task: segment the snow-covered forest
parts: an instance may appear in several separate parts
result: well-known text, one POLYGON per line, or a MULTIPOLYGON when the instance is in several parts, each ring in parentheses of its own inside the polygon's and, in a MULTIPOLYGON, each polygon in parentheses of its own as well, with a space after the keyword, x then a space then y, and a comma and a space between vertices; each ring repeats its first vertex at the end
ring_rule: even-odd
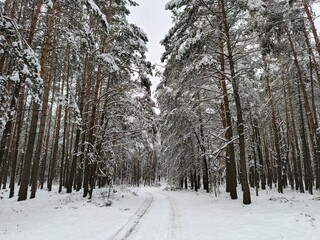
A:
POLYGON ((320 149, 319 108, 320 66, 319 68, 320 46, 318 34, 314 24, 312 1, 263 1, 199 0, 191 1, 177 0, 168 2, 166 8, 172 10, 174 25, 162 42, 166 49, 162 59, 166 64, 162 82, 158 88, 158 100, 161 111, 160 132, 162 137, 160 159, 169 167, 168 174, 169 181, 182 187, 190 181, 195 190, 202 187, 209 192, 217 188, 222 182, 226 182, 226 189, 232 199, 237 199, 237 184, 241 184, 244 204, 251 204, 250 187, 256 189, 257 196, 260 189, 276 187, 281 194, 286 187, 313 194, 313 189, 320 189, 320 149))
POLYGON ((30 220, 35 223, 44 221, 46 214, 35 215, 35 210, 41 208, 51 215, 54 222, 67 221, 50 239, 208 239, 215 234, 217 239, 303 239, 320 239, 320 205, 320 38, 315 23, 315 0, 167 0, 164 8, 172 13, 172 27, 160 42, 165 49, 161 59, 164 67, 155 66, 146 56, 148 36, 138 25, 129 22, 130 9, 139 5, 133 0, 0 0, 0 225, 5 227, 0 234, 8 239, 44 239, 47 226, 35 233, 26 233, 30 220), (266 227, 265 216, 279 225, 272 234, 261 236, 262 230, 249 237, 251 229, 246 224, 254 225, 257 220, 261 221, 259 228, 266 227), (223 232, 229 232, 228 224, 240 226, 244 232, 230 231, 227 236, 212 232, 211 221, 223 232), (155 93, 151 92, 151 76, 158 76, 162 79, 155 93), (80 214, 88 216, 90 227, 74 218, 80 214), (80 235, 73 235, 67 227, 74 223, 80 235), (151 227, 157 223, 162 232, 144 232, 151 227), (280 231, 280 224, 292 224, 284 233, 280 231), (200 223, 191 231, 196 221, 202 222, 202 217, 207 223, 201 227, 200 223), (208 204, 215 204, 216 220, 208 204), (249 207, 252 215, 245 215, 244 206, 249 207), (106 217, 108 234, 102 233, 106 217), (295 232, 297 224, 302 221, 303 228, 295 232), (208 231, 209 235, 202 236, 198 231, 208 231), (196 208, 200 211, 191 213, 187 211, 196 208), (86 226, 91 232, 83 235, 86 226), (291 206, 298 208, 297 212, 292 212, 291 206), (137 231, 140 224, 143 231, 137 231))
POLYGON ((150 96, 150 82, 148 78, 152 71, 152 67, 145 57, 147 37, 143 30, 128 22, 126 18, 129 13, 127 6, 136 4, 132 1, 14 1, 8 0, 3 3, 1 17, 1 111, 0 176, 2 188, 10 187, 10 197, 16 196, 15 183, 19 184, 19 201, 28 199, 28 185, 31 185, 31 198, 36 197, 37 188, 46 188, 51 191, 53 183, 59 183, 61 192, 65 188, 67 192, 78 191, 83 188, 83 196, 91 195, 94 187, 115 183, 124 183, 138 185, 140 181, 151 183, 155 179, 156 169, 156 155, 155 142, 156 126, 154 110, 155 105, 150 96))

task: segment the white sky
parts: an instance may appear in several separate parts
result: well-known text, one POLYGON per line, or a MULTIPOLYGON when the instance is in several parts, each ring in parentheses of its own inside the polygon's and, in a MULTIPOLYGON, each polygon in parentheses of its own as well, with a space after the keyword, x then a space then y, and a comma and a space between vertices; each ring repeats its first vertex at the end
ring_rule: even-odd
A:
POLYGON ((319 34, 320 30, 320 2, 317 2, 317 3, 313 5, 313 8, 315 12, 317 17, 316 17, 315 21, 318 32, 319 34))
MULTIPOLYGON (((172 25, 171 16, 170 12, 165 10, 165 5, 169 0, 135 0, 140 5, 130 9, 131 13, 129 17, 129 21, 136 24, 146 32, 149 38, 147 58, 154 64, 161 65, 160 58, 165 49, 160 45, 160 42, 168 32, 172 25)), ((152 92, 155 91, 156 87, 160 80, 160 79, 156 77, 151 77, 152 85, 152 92)), ((320 16, 320 3, 318 3, 313 5, 313 8, 317 16, 320 16)), ((319 33, 320 30, 320 17, 318 17, 317 17, 315 21, 319 33)))
MULTIPOLYGON (((161 63, 160 59, 164 49, 160 44, 160 42, 168 32, 172 25, 171 16, 170 11, 165 11, 165 4, 169 1, 165 0, 136 0, 139 6, 130 9, 131 13, 129 17, 129 21, 136 24, 146 32, 149 40, 147 58, 154 64, 160 65, 161 63)), ((156 77, 152 77, 152 92, 156 89, 157 84, 159 83, 160 79, 156 77)))

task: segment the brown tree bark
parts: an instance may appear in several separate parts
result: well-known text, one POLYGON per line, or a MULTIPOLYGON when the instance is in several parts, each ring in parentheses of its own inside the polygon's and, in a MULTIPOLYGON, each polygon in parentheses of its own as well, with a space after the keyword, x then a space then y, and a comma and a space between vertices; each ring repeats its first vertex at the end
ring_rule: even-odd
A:
MULTIPOLYGON (((60 27, 59 26, 60 20, 59 16, 58 16, 54 39, 53 38, 51 49, 51 65, 50 69, 46 69, 43 71, 51 71, 46 75, 49 76, 45 80, 43 96, 42 103, 40 123, 38 136, 36 148, 33 159, 33 165, 31 183, 32 183, 31 190, 31 198, 35 198, 37 186, 39 168, 39 164, 41 156, 41 152, 42 148, 46 124, 48 105, 49 101, 50 89, 52 79, 55 75, 54 73, 56 69, 55 65, 56 63, 56 53, 55 53, 57 45, 59 31, 60 27)), ((51 32, 53 32, 54 22, 56 16, 55 1, 53 1, 53 8, 51 14, 49 18, 47 38, 50 38, 51 32)), ((43 69, 45 65, 41 65, 43 69)), ((43 78, 45 78, 44 73, 43 74, 43 78)), ((50 40, 48 40, 48 41, 50 45, 50 40)))
POLYGON ((224 126, 226 130, 225 137, 229 143, 226 150, 226 176, 227 174, 226 184, 227 192, 230 192, 231 199, 238 199, 237 192, 237 181, 236 170, 235 155, 234 144, 232 140, 233 134, 231 114, 229 103, 228 91, 227 90, 226 79, 224 75, 225 69, 225 60, 224 55, 223 42, 220 38, 220 52, 221 50, 220 59, 220 67, 222 72, 220 81, 223 94, 223 102, 222 109, 224 117, 224 126))
POLYGON ((40 171, 39 175, 40 183, 40 189, 43 189, 45 181, 45 178, 46 172, 50 172, 50 162, 51 158, 47 156, 49 156, 49 144, 53 137, 51 137, 51 130, 53 118, 53 107, 54 103, 55 91, 56 87, 55 89, 54 87, 51 95, 50 106, 51 106, 48 113, 49 119, 47 125, 46 133, 44 143, 44 152, 42 157, 41 158, 40 171), (46 163, 49 158, 49 164, 46 163), (48 171, 47 169, 47 165, 48 165, 48 171))
POLYGON ((266 178, 264 168, 264 162, 262 148, 262 144, 260 131, 259 124, 257 119, 254 119, 253 122, 254 126, 255 142, 255 146, 256 148, 259 161, 259 168, 258 172, 260 173, 261 185, 261 189, 266 189, 266 178))
POLYGON ((37 4, 36 8, 32 17, 31 26, 29 33, 28 39, 27 42, 30 46, 33 40, 33 37, 36 29, 38 20, 41 10, 43 4, 43 0, 39 0, 37 4))
POLYGON ((313 33, 313 35, 317 50, 320 56, 320 44, 319 37, 317 31, 317 30, 314 23, 312 14, 310 8, 310 7, 306 0, 303 0, 304 9, 307 15, 307 17, 309 21, 312 33, 313 33))
POLYGON ((9 5, 11 0, 6 0, 4 4, 4 9, 3 7, 4 11, 3 11, 5 15, 7 15, 5 14, 9 12, 9 5))
POLYGON ((312 65, 310 66, 310 70, 311 72, 313 67, 315 71, 316 71, 316 73, 318 85, 320 88, 320 71, 319 66, 313 51, 312 48, 308 33, 305 27, 303 31, 307 46, 310 57, 312 60, 312 65))
POLYGON ((285 133, 286 139, 285 147, 286 149, 286 159, 288 163, 289 167, 289 179, 291 187, 293 190, 295 187, 295 183, 297 183, 297 175, 296 177, 297 172, 296 159, 295 155, 294 150, 295 149, 291 150, 291 147, 294 146, 292 143, 290 132, 291 131, 290 126, 289 108, 287 88, 286 87, 285 76, 283 76, 282 84, 283 86, 283 93, 285 101, 285 113, 286 131, 286 135, 285 133), (293 162, 293 171, 291 166, 291 162, 293 162), (290 157, 290 152, 292 156, 290 157))
MULTIPOLYGON (((13 148, 14 154, 12 159, 11 174, 10 179, 10 183, 9 185, 10 189, 9 198, 12 198, 14 195, 15 183, 16 175, 16 171, 18 159, 19 152, 21 131, 23 123, 24 113, 23 109, 24 105, 24 98, 25 97, 21 96, 19 101, 19 105, 17 117, 17 129, 19 129, 20 130, 16 132, 16 137, 14 145, 14 150, 13 148)), ((21 94, 24 95, 24 93, 21 94)))
MULTIPOLYGON (((23 174, 21 181, 21 185, 19 191, 19 196, 18 201, 26 200, 27 196, 28 188, 32 159, 35 142, 36 138, 38 121, 39 117, 40 104, 34 101, 33 105, 32 116, 29 133, 26 155, 25 156, 23 174)), ((48 27, 47 32, 43 46, 40 64, 42 66, 40 74, 42 78, 46 75, 46 69, 44 66, 46 65, 48 57, 50 44, 51 40, 51 33, 53 29, 54 15, 53 13, 49 16, 48 23, 48 27)), ((47 83, 44 83, 44 90, 48 86, 47 83)), ((38 161, 38 159, 35 160, 38 161)))
MULTIPOLYGON (((66 106, 65 105, 64 118, 64 124, 63 139, 62 148, 61 161, 60 168, 59 187, 59 192, 62 192, 62 188, 64 184, 63 182, 64 178, 64 169, 66 168, 65 163, 65 159, 67 162, 67 156, 66 146, 68 139, 67 140, 68 132, 68 111, 66 106)), ((64 96, 64 91, 63 86, 64 88, 64 82, 66 82, 66 95, 64 99, 65 102, 68 99, 69 91, 68 83, 69 85, 70 67, 70 59, 69 48, 68 46, 66 51, 65 70, 64 69, 65 76, 62 85, 61 96, 64 96)))
MULTIPOLYGON (((307 91, 306 93, 306 88, 304 83, 302 71, 298 60, 298 56, 296 50, 294 42, 288 29, 286 29, 287 34, 291 49, 294 60, 295 68, 296 66, 298 85, 299 89, 298 90, 299 94, 301 92, 303 97, 304 107, 306 113, 307 123, 308 126, 310 130, 311 148, 312 148, 316 147, 313 144, 315 138, 316 140, 316 131, 315 116, 310 106, 307 91)), ((308 164, 305 166, 306 176, 307 180, 304 182, 308 185, 305 186, 308 191, 312 194, 313 179, 312 168, 309 146, 308 146, 307 142, 303 143, 307 145, 302 145, 304 149, 303 154, 304 158, 304 164, 308 164), (305 149, 305 147, 308 147, 308 149, 305 149)), ((303 110, 302 113, 300 111, 300 119, 303 120, 303 110)), ((300 103, 300 94, 299 96, 299 105, 300 103)), ((304 136, 301 135, 302 139, 304 136)), ((307 137, 305 140, 307 141, 307 137)), ((304 131, 303 134, 305 134, 304 131)), ((302 100, 301 103, 302 105, 302 100)))
MULTIPOLYGON (((77 166, 78 158, 79 158, 78 154, 80 142, 81 132, 80 126, 77 126, 75 140, 70 169, 68 179, 67 189, 67 193, 71 193, 73 184, 75 183, 77 166)), ((84 102, 85 94, 85 90, 87 86, 87 74, 89 61, 89 57, 87 53, 84 62, 83 71, 83 75, 81 87, 81 90, 79 98, 80 99, 79 104, 79 108, 81 116, 82 118, 83 116, 84 102)), ((82 186, 78 182, 78 186, 82 186)))
POLYGON ((24 143, 22 147, 23 151, 23 152, 20 157, 19 172, 19 179, 18 183, 19 187, 21 184, 23 173, 24 165, 24 161, 27 147, 28 141, 28 135, 30 126, 32 110, 32 106, 29 106, 29 105, 25 100, 24 105, 24 109, 28 110, 27 111, 27 115, 25 123, 24 139, 23 140, 24 143))
POLYGON ((293 59, 294 57, 294 62, 297 72, 297 77, 299 85, 299 87, 303 97, 305 110, 307 115, 308 124, 310 124, 311 132, 311 134, 315 135, 315 130, 316 130, 314 118, 313 113, 310 106, 307 91, 306 93, 306 88, 304 83, 302 71, 298 60, 298 56, 296 50, 295 45, 292 38, 290 33, 288 29, 286 29, 287 34, 290 45, 292 51, 293 59))
POLYGON ((313 155, 315 167, 316 181, 316 189, 320 189, 320 135, 319 137, 320 131, 318 121, 318 115, 316 105, 315 89, 313 77, 313 70, 314 68, 317 77, 318 83, 319 88, 320 86, 320 74, 318 62, 316 61, 310 42, 309 37, 306 31, 306 29, 304 29, 304 34, 309 52, 309 59, 310 65, 309 63, 310 71, 311 93, 312 109, 314 118, 315 126, 315 136, 311 139, 314 143, 314 145, 312 149, 313 151, 313 155))
MULTIPOLYGON (((10 182, 10 192, 9 197, 13 197, 14 193, 14 189, 15 175, 17 161, 18 155, 20 136, 21 131, 18 131, 17 134, 15 142, 15 155, 14 153, 11 160, 11 157, 8 161, 12 160, 12 168, 10 182)), ((1 161, 4 153, 2 152, 4 149, 8 149, 8 146, 5 147, 6 143, 5 144, 6 138, 7 136, 11 135, 13 120, 14 119, 10 118, 6 125, 3 136, 1 140, 0 147, 0 167, 1 165, 1 161)), ((16 107, 16 103, 17 99, 19 99, 19 95, 21 87, 21 82, 20 82, 16 85, 10 108, 12 112, 16 107)), ((22 100, 19 100, 20 102, 20 110, 17 114, 18 123, 17 123, 20 129, 22 128, 22 124, 23 114, 22 108, 24 103, 22 96, 22 100)), ((19 1, 15 0, 16 1, 13 1, 10 15, 12 19, 13 18, 15 17, 19 1)), ((37 19, 34 20, 33 28, 31 25, 31 28, 28 33, 30 33, 35 31, 37 19)), ((6 1, 5 5, 5 11, 9 11, 8 10, 9 4, 8 6, 9 1, 6 1)), ((28 40, 28 44, 31 44, 32 38, 33 38, 33 34, 31 34, 28 40)), ((20 8, 20 13, 22 10, 22 9, 21 10, 20 8)), ((40 8, 39 11, 40 13, 40 8)))
MULTIPOLYGON (((100 88, 102 81, 102 68, 101 64, 98 68, 98 69, 95 87, 93 94, 94 94, 93 99, 93 105, 91 111, 90 121, 89 128, 88 143, 89 143, 87 151, 87 153, 94 154, 94 149, 93 147, 95 143, 95 139, 94 135, 95 129, 95 124, 97 112, 97 108, 99 104, 99 96, 100 88)), ((85 162, 85 166, 84 185, 84 192, 83 196, 86 197, 89 192, 89 198, 93 197, 92 196, 92 184, 94 177, 94 162, 89 162, 88 156, 87 158, 86 156, 85 162), (91 188, 89 191, 89 187, 91 188)), ((93 160, 95 159, 90 159, 93 160)))
POLYGON ((300 133, 302 144, 303 160, 305 175, 305 186, 306 190, 308 190, 310 194, 313 194, 313 176, 312 172, 311 163, 310 152, 307 140, 306 133, 304 117, 303 111, 302 102, 300 94, 300 89, 298 86, 298 99, 300 118, 300 133))
POLYGON ((1 188, 1 183, 2 185, 2 189, 6 189, 6 186, 8 174, 10 164, 10 160, 12 156, 11 157, 12 152, 12 148, 13 142, 15 138, 16 129, 15 128, 12 132, 11 136, 8 139, 8 145, 6 151, 5 150, 4 160, 0 175, 0 190, 1 188))
POLYGON ((301 154, 300 147, 298 139, 298 134, 297 134, 295 117, 294 113, 293 102, 293 98, 291 90, 291 85, 289 81, 287 83, 288 94, 289 102, 290 114, 291 122, 291 126, 294 144, 295 146, 292 148, 296 150, 297 158, 296 166, 297 170, 296 174, 297 176, 296 181, 296 185, 300 190, 300 192, 304 193, 304 187, 302 179, 302 173, 301 160, 300 156, 301 154))
POLYGON ((18 2, 18 0, 13 0, 12 6, 11 10, 10 15, 11 18, 15 18, 18 5, 19 0, 18 2))
MULTIPOLYGON (((265 78, 267 86, 267 90, 269 99, 269 106, 271 110, 272 118, 272 122, 273 134, 275 145, 277 164, 277 171, 278 187, 278 191, 279 193, 283 193, 282 171, 282 163, 280 145, 280 141, 281 137, 280 134, 280 129, 278 123, 273 97, 272 91, 271 88, 270 81, 268 73, 267 73, 265 78)), ((266 65, 265 67, 266 71, 267 71, 266 65)))
POLYGON ((242 111, 241 100, 239 92, 239 84, 236 78, 236 74, 235 70, 232 47, 229 25, 227 18, 227 12, 226 14, 225 4, 224 0, 221 0, 221 11, 224 27, 224 33, 225 35, 228 54, 229 67, 230 67, 231 80, 237 113, 237 126, 239 137, 240 164, 241 170, 241 181, 243 192, 243 204, 250 204, 251 202, 250 189, 249 189, 247 173, 246 158, 245 140, 244 131, 244 126, 243 115, 242 111))
POLYGON ((265 156, 265 160, 267 169, 267 184, 271 190, 273 186, 272 184, 273 182, 273 172, 272 170, 273 166, 271 162, 269 148, 269 142, 267 138, 268 137, 266 137, 263 142, 265 156))
MULTIPOLYGON (((57 108, 56 120, 54 138, 53 150, 53 154, 51 162, 51 168, 50 175, 48 183, 48 191, 51 191, 52 189, 52 185, 55 173, 58 153, 59 149, 59 137, 61 124, 62 112, 62 104, 64 103, 59 103, 58 110, 57 108)), ((64 94, 65 77, 63 77, 61 88, 61 96, 65 95, 64 94)))
POLYGON ((21 85, 21 81, 19 81, 15 86, 13 94, 11 99, 10 106, 10 113, 9 118, 5 125, 0 142, 0 183, 1 186, 2 174, 5 172, 1 171, 2 167, 2 165, 4 158, 7 162, 7 159, 4 157, 8 155, 9 147, 10 140, 12 136, 13 127, 14 123, 14 117, 11 113, 16 111, 16 103, 19 96, 21 85))

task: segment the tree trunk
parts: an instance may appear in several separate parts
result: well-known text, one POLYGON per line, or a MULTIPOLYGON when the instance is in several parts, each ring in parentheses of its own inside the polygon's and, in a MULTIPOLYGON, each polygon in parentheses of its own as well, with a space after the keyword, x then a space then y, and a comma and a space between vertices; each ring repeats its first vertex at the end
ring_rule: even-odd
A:
MULTIPOLYGON (((52 189, 52 185, 55 173, 55 167, 57 162, 57 158, 59 150, 59 138, 61 122, 62 112, 62 104, 65 104, 63 103, 59 103, 58 109, 57 109, 55 129, 54 138, 53 151, 53 155, 51 161, 51 171, 47 174, 51 174, 50 175, 48 183, 48 191, 51 191, 52 189)), ((64 91, 65 77, 63 77, 61 88, 61 96, 65 95, 64 94, 64 91)), ((62 171, 61 169, 60 176, 60 181, 62 177, 62 171)), ((61 166, 63 166, 63 162, 62 161, 61 166)), ((60 186, 62 186, 61 181, 60 182, 60 186)))
POLYGON ((89 191, 90 183, 89 183, 91 178, 92 180, 94 174, 93 167, 95 159, 94 158, 94 143, 95 145, 94 129, 95 123, 98 104, 99 95, 102 78, 102 68, 99 64, 97 75, 95 88, 93 94, 93 105, 91 111, 90 121, 89 128, 88 143, 89 143, 87 151, 93 157, 90 163, 88 158, 86 155, 85 165, 84 186, 84 192, 83 196, 86 197, 89 191))
POLYGON ((35 144, 37 126, 38 118, 39 104, 35 102, 32 104, 34 104, 32 112, 32 117, 29 132, 27 147, 27 152, 26 150, 24 164, 22 173, 21 184, 19 190, 19 194, 18 201, 26 200, 27 198, 28 187, 30 175, 32 156, 33 154, 34 142, 35 144))
POLYGON ((14 121, 13 123, 14 119, 13 113, 16 112, 16 108, 17 100, 19 97, 19 95, 21 87, 21 81, 20 81, 16 83, 13 94, 11 99, 10 106, 9 118, 5 125, 4 131, 3 131, 1 140, 0 141, 0 189, 1 187, 1 183, 3 174, 5 170, 5 166, 3 166, 3 171, 1 171, 1 167, 4 158, 7 163, 9 161, 4 157, 8 155, 10 140, 12 136, 13 127, 14 121))
POLYGON ((316 189, 320 189, 320 148, 319 129, 317 110, 316 103, 315 89, 313 77, 313 66, 315 70, 318 82, 318 83, 320 87, 320 74, 317 61, 316 60, 314 56, 308 36, 306 34, 306 29, 304 32, 306 36, 307 42, 306 40, 309 50, 310 74, 311 89, 311 93, 312 109, 314 118, 315 126, 315 137, 314 135, 312 139, 313 149, 312 147, 313 153, 314 163, 316 179, 316 189))
MULTIPOLYGON (((32 183, 31 190, 31 199, 35 197, 38 183, 38 176, 39 164, 41 156, 41 152, 42 148, 47 116, 47 111, 48 107, 50 90, 51 81, 51 77, 56 75, 51 73, 55 71, 54 63, 55 65, 55 58, 56 56, 55 51, 57 44, 57 39, 59 31, 59 22, 58 22, 56 30, 52 48, 51 61, 51 67, 50 72, 46 78, 46 75, 48 70, 43 63, 41 64, 42 68, 41 71, 41 75, 44 80, 44 90, 42 102, 41 116, 40 121, 39 131, 36 148, 33 159, 33 165, 31 183, 32 183)), ((56 12, 55 9, 55 1, 53 1, 53 8, 50 16, 48 22, 48 29, 45 41, 45 44, 51 45, 51 34, 53 30, 54 21, 56 12)), ((48 60, 44 60, 45 62, 48 60)))
MULTIPOLYGON (((22 148, 23 149, 23 153, 21 154, 19 168, 19 179, 18 184, 20 187, 21 183, 23 174, 24 162, 26 152, 28 141, 28 130, 26 129, 30 128, 30 126, 29 122, 31 121, 32 107, 33 106, 30 106, 27 111, 27 117, 25 123, 26 123, 24 135, 24 144, 22 148)), ((24 109, 27 109, 27 106, 28 104, 26 100, 24 104, 24 109)))
POLYGON ((292 132, 293 136, 293 139, 295 147, 293 147, 293 152, 295 148, 296 150, 297 156, 297 160, 296 164, 297 168, 297 174, 296 185, 300 190, 300 192, 304 193, 304 187, 302 179, 302 171, 300 155, 300 146, 298 141, 298 137, 296 127, 294 112, 292 96, 291 90, 291 86, 289 80, 287 83, 288 94, 290 111, 291 125, 292 132))
POLYGON ((290 124, 289 109, 288 96, 285 79, 285 76, 283 76, 283 90, 285 102, 285 109, 286 129, 286 137, 287 141, 285 145, 287 154, 286 153, 286 158, 289 165, 289 179, 292 190, 295 189, 295 182, 297 185, 297 177, 296 175, 297 173, 296 158, 294 150, 294 145, 292 139, 291 141, 291 136, 290 132, 291 132, 290 124), (290 161, 290 152, 292 156, 291 158, 293 163, 293 171, 292 169, 290 161), (290 147, 292 147, 292 150, 290 150, 290 147))
MULTIPOLYGON (((225 137, 229 144, 228 145, 226 151, 226 173, 227 177, 226 182, 227 192, 230 192, 231 199, 238 199, 237 192, 237 179, 236 170, 235 155, 234 144, 232 140, 233 134, 231 115, 227 88, 226 81, 224 74, 221 74, 221 79, 220 81, 223 94, 223 101, 222 110, 224 118, 224 126, 226 130, 225 137)), ((220 49, 221 53, 220 56, 220 60, 221 72, 224 73, 225 71, 225 62, 223 48, 223 42, 221 37, 220 39, 220 49)))
POLYGON ((9 5, 11 0, 6 0, 4 4, 4 6, 3 11, 5 15, 9 12, 9 5))
POLYGON ((264 148, 265 156, 265 160, 267 167, 267 175, 268 173, 267 181, 267 185, 268 185, 270 189, 272 189, 273 177, 272 164, 270 158, 269 150, 269 146, 267 140, 268 139, 264 139, 264 148))
POLYGON ((264 161, 262 151, 262 147, 260 131, 258 124, 258 120, 256 119, 254 119, 254 127, 256 147, 257 152, 259 161, 259 168, 258 172, 260 173, 261 185, 261 189, 265 190, 266 188, 266 178, 264 168, 264 161))
MULTIPOLYGON (((314 139, 316 139, 316 133, 315 116, 311 109, 308 98, 308 94, 307 94, 305 85, 304 83, 302 71, 299 63, 297 54, 294 43, 292 39, 291 35, 288 29, 286 29, 288 38, 294 59, 294 63, 297 71, 298 87, 299 87, 298 92, 303 94, 304 106, 306 112, 307 122, 310 129, 310 136, 312 144, 311 148, 312 147, 314 147, 313 142, 314 139)), ((310 151, 307 142, 303 142, 302 144, 303 148, 307 147, 309 149, 304 149, 303 153, 304 159, 304 164, 306 164, 306 169, 305 170, 307 175, 306 186, 306 190, 308 186, 308 191, 312 194, 313 181, 312 166, 311 167, 310 151)), ((302 121, 303 117, 303 110, 300 110, 300 118, 302 121)), ((301 97, 299 93, 299 106, 301 102, 302 105, 301 97)), ((301 136, 302 138, 306 136, 301 136)), ((305 140, 307 141, 307 137, 305 140)), ((305 134, 305 132, 302 133, 305 134)))
POLYGON ((200 135, 201 139, 200 146, 201 144, 201 149, 203 153, 202 161, 202 165, 203 169, 202 168, 203 174, 203 185, 204 191, 205 189, 207 193, 211 192, 209 190, 209 174, 208 165, 206 157, 206 148, 204 145, 205 140, 204 137, 203 122, 201 114, 201 111, 199 111, 200 130, 200 135))
MULTIPOLYGON (((67 135, 68 129, 68 111, 66 106, 65 106, 64 117, 64 122, 63 141, 62 146, 61 163, 60 168, 59 187, 59 193, 62 192, 64 174, 65 164, 65 158, 67 162, 67 160, 66 156, 65 156, 68 151, 66 151, 66 145, 67 139, 68 133, 67 135)), ((69 46, 68 49, 66 51, 65 71, 64 71, 66 75, 64 79, 63 80, 62 86, 61 95, 64 96, 64 92, 63 89, 64 85, 64 81, 66 81, 66 96, 64 99, 64 101, 67 101, 69 96, 69 86, 68 88, 70 73, 70 63, 69 46)), ((65 105, 65 102, 63 104, 65 105)))
MULTIPOLYGON (((47 129, 45 142, 44 146, 44 152, 41 163, 40 176, 40 187, 42 190, 45 182, 45 178, 47 163, 48 158, 50 159, 51 161, 50 157, 48 157, 49 154, 49 144, 51 140, 51 134, 52 116, 54 102, 55 90, 57 88, 53 88, 51 99, 51 106, 49 111, 48 116, 50 116, 47 125, 47 129)), ((50 168, 51 164, 49 160, 49 167, 48 172, 50 172, 50 168)))
POLYGON ((61 123, 62 107, 60 103, 59 105, 56 116, 56 121, 54 135, 53 152, 51 162, 50 172, 48 174, 50 175, 48 183, 48 191, 51 191, 52 189, 53 180, 55 175, 56 169, 57 158, 59 149, 59 141, 60 127, 61 123))
POLYGON ((305 27, 303 32, 306 42, 308 49, 309 54, 311 59, 312 59, 312 64, 310 66, 310 70, 312 73, 312 68, 314 68, 316 72, 317 80, 319 88, 320 86, 320 75, 319 66, 315 56, 313 52, 313 48, 312 48, 308 33, 306 29, 305 27))
POLYGON ((18 5, 18 0, 13 0, 11 11, 10 16, 11 18, 15 18, 16 13, 18 5))
POLYGON ((14 145, 14 154, 12 160, 11 172, 10 181, 10 186, 9 184, 10 189, 9 198, 12 198, 14 195, 15 183, 16 171, 20 144, 19 143, 20 141, 21 131, 23 123, 24 112, 22 108, 23 108, 24 104, 24 97, 22 96, 19 101, 19 110, 17 116, 17 127, 18 131, 16 133, 16 137, 14 145))
POLYGON ((15 139, 14 132, 15 134, 15 130, 11 133, 13 133, 9 140, 8 144, 8 148, 5 155, 5 159, 2 170, 0 176, 0 190, 1 188, 1 182, 2 184, 2 189, 6 189, 8 173, 10 164, 9 158, 10 160, 12 157, 12 151, 11 151, 14 139, 15 139))
POLYGON ((311 109, 308 98, 308 93, 307 95, 306 89, 303 78, 303 74, 298 60, 298 57, 293 40, 292 40, 290 32, 286 28, 288 38, 292 52, 293 58, 294 58, 294 62, 297 72, 298 84, 303 96, 304 104, 305 109, 308 122, 308 125, 310 125, 311 134, 314 136, 316 131, 315 122, 314 120, 315 118, 311 109))
POLYGON ((236 106, 237 114, 237 122, 238 120, 237 126, 239 137, 240 162, 241 172, 241 180, 243 192, 243 204, 250 204, 251 202, 250 189, 249 189, 247 173, 246 158, 245 140, 244 131, 244 123, 242 113, 241 99, 239 93, 238 80, 237 82, 233 56, 232 46, 231 39, 229 29, 229 24, 227 19, 224 0, 221 0, 221 7, 225 33, 227 49, 228 51, 228 58, 230 69, 231 76, 231 80, 233 91, 236 106))
POLYGON ((39 0, 37 4, 36 10, 35 11, 32 17, 31 26, 29 33, 28 39, 27 41, 28 45, 32 45, 31 44, 33 40, 33 37, 37 26, 37 22, 40 14, 43 3, 43 0, 39 0))
MULTIPOLYGON (((72 185, 75 183, 78 157, 78 153, 79 149, 81 132, 80 126, 77 126, 73 153, 72 156, 71 167, 68 178, 67 190, 67 194, 72 192, 72 185)), ((83 75, 81 87, 79 109, 81 117, 83 117, 84 99, 85 95, 85 91, 87 84, 87 75, 86 77, 88 64, 89 58, 87 53, 86 55, 83 68, 83 75)), ((79 180, 78 182, 78 187, 79 185, 79 180)), ((77 176, 80 177, 82 176, 77 176)))
POLYGON ((318 34, 314 23, 312 14, 309 6, 307 2, 305 1, 307 0, 303 0, 304 2, 304 9, 307 15, 307 17, 309 21, 313 35, 317 50, 320 56, 320 43, 318 34))
MULTIPOLYGON (((18 201, 26 200, 27 196, 28 186, 30 174, 33 151, 35 143, 36 138, 39 115, 40 104, 34 101, 33 106, 31 123, 30 126, 29 135, 26 154, 25 157, 23 173, 21 181, 21 185, 19 191, 19 196, 18 201)), ((51 33, 53 28, 54 14, 52 14, 49 18, 48 22, 48 26, 47 35, 45 39, 41 58, 40 65, 42 66, 40 74, 43 79, 46 73, 46 69, 45 67, 48 57, 49 50, 51 39, 51 33)), ((46 82, 44 87, 46 90, 46 82)), ((35 164, 38 165, 37 161, 35 164)), ((37 159, 34 160, 38 161, 37 159)))
POLYGON ((305 174, 305 184, 306 190, 308 190, 310 194, 313 194, 313 176, 311 166, 310 151, 308 146, 307 141, 304 117, 303 115, 303 111, 301 98, 299 88, 298 89, 298 95, 300 118, 300 132, 302 144, 303 154, 303 159, 305 174))
POLYGON ((67 189, 67 193, 71 193, 74 182, 76 171, 77 163, 78 153, 80 138, 81 129, 80 129, 78 125, 76 132, 76 135, 74 147, 72 158, 69 175, 68 180, 67 189))
POLYGON ((280 129, 278 125, 277 115, 276 115, 274 103, 268 73, 267 73, 265 78, 266 80, 267 88, 269 99, 270 107, 272 115, 272 123, 273 133, 275 145, 276 152, 277 166, 277 171, 278 187, 278 191, 279 193, 283 193, 282 170, 282 163, 280 145, 280 129))

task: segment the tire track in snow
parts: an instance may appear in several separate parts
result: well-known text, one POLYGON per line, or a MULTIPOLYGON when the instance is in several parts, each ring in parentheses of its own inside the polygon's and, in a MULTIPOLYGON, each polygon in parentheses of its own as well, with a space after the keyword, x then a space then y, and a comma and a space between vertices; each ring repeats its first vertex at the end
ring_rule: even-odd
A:
POLYGON ((168 230, 167 239, 172 240, 181 239, 181 215, 176 203, 173 199, 166 194, 163 193, 164 197, 165 196, 169 203, 170 209, 170 216, 168 230))
POLYGON ((139 208, 132 216, 127 222, 126 224, 121 227, 118 231, 106 239, 109 240, 127 240, 135 229, 136 227, 139 223, 142 218, 146 213, 150 207, 153 202, 154 199, 152 194, 148 193, 148 196, 139 208))

